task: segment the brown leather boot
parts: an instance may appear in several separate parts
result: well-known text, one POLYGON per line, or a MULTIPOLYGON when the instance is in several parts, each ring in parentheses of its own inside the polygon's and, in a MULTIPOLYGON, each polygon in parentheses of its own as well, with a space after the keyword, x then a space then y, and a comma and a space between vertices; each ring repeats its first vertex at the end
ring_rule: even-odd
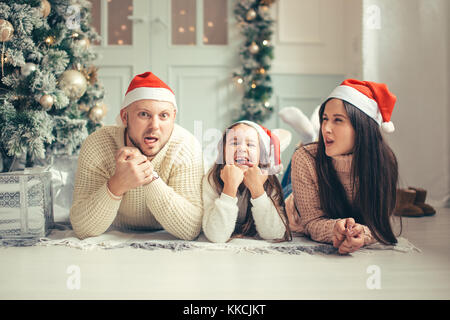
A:
POLYGON ((431 206, 425 203, 427 192, 425 189, 421 188, 410 187, 408 188, 416 191, 416 198, 413 204, 419 207, 423 210, 425 216, 431 216, 435 214, 436 210, 431 206))
POLYGON ((415 190, 409 189, 397 189, 397 196, 396 207, 394 211, 394 215, 400 216, 411 217, 420 217, 425 215, 422 209, 414 204, 415 199, 417 194, 415 190))

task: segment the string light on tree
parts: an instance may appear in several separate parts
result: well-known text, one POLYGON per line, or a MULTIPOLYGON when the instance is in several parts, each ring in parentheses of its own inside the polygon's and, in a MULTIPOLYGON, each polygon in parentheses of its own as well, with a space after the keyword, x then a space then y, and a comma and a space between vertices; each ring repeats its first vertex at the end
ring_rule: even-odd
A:
POLYGON ((48 45, 50 46, 51 45, 55 43, 55 37, 53 36, 50 36, 46 37, 46 38, 44 42, 48 45))
POLYGON ((244 79, 240 76, 236 74, 235 73, 234 79, 237 84, 240 85, 244 82, 244 79))

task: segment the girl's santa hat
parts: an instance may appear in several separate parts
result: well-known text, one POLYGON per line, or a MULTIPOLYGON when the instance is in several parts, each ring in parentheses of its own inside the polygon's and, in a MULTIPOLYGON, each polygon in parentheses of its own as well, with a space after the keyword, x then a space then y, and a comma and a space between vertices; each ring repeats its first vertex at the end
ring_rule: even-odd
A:
MULTIPOLYGON (((130 83, 125 95, 121 108, 121 110, 125 108, 132 103, 139 100, 148 99, 168 102, 172 103, 177 111, 177 107, 175 95, 171 88, 155 75, 150 72, 146 72, 135 76, 130 83)), ((118 123, 122 123, 120 119, 120 113, 117 119, 118 123)))
POLYGON ((252 121, 243 120, 235 123, 241 123, 246 124, 254 128, 257 132, 261 142, 263 143, 264 150, 268 153, 270 166, 269 169, 269 174, 277 174, 281 172, 282 168, 280 150, 280 140, 277 135, 266 128, 252 121))
POLYGON ((346 101, 350 103, 362 111, 367 115, 373 119, 380 125, 382 130, 387 133, 392 133, 395 129, 393 123, 390 121, 392 112, 396 101, 396 96, 389 91, 386 84, 367 81, 361 81, 354 79, 347 79, 342 82, 341 85, 334 89, 327 99, 336 98, 346 101))

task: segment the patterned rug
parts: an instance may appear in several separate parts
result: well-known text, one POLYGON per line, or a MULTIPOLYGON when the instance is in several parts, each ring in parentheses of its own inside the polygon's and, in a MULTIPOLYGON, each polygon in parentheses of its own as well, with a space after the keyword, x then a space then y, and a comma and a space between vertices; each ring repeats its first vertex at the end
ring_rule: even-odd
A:
MULTIPOLYGON (((242 238, 233 239, 226 243, 212 243, 202 234, 194 241, 179 240, 165 231, 145 232, 124 232, 117 230, 110 230, 99 236, 81 240, 76 237, 74 231, 66 226, 58 225, 58 229, 53 229, 51 233, 46 237, 40 239, 33 245, 40 246, 63 246, 85 250, 114 249, 129 247, 138 248, 148 250, 166 249, 177 252, 187 250, 218 250, 236 252, 234 253, 246 252, 258 254, 291 254, 296 255, 304 253, 313 254, 337 254, 337 249, 331 245, 316 242, 301 236, 294 236, 293 241, 279 242, 242 238)), ((371 253, 377 250, 392 250, 405 253, 410 252, 420 252, 420 249, 417 248, 405 238, 399 237, 397 245, 384 245, 377 243, 363 248, 354 253, 371 253)))

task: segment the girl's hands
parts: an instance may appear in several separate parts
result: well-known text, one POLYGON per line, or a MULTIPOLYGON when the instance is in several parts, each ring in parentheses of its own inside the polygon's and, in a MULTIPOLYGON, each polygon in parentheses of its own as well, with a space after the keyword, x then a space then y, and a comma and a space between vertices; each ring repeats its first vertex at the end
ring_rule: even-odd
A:
POLYGON ((340 249, 337 250, 341 254, 345 254, 354 252, 361 248, 364 244, 364 229, 362 225, 355 223, 354 218, 339 219, 335 224, 333 232, 333 246, 340 249))
POLYGON ((262 172, 258 166, 252 166, 245 169, 245 170, 233 164, 226 164, 221 171, 220 176, 224 184, 223 192, 229 196, 236 197, 237 190, 242 181, 249 190, 253 199, 257 198, 265 192, 264 188, 264 184, 268 177, 268 175, 262 172))
POLYGON ((243 181, 245 185, 249 190, 253 199, 257 198, 262 195, 265 191, 264 188, 264 184, 267 179, 268 179, 268 175, 262 172, 260 168, 256 165, 249 168, 244 172, 244 176, 243 181))
POLYGON ((233 164, 226 164, 222 169, 220 173, 220 177, 224 183, 224 187, 222 192, 232 197, 236 197, 237 190, 239 186, 242 182, 244 178, 244 171, 238 167, 233 164))

